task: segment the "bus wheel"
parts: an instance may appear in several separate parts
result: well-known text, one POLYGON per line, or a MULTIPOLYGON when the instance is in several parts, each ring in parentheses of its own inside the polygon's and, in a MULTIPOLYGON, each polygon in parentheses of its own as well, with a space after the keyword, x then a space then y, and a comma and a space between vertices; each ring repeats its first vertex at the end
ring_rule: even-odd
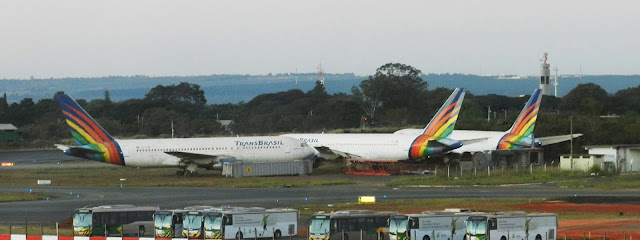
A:
POLYGON ((503 236, 499 239, 502 240, 506 240, 506 238, 507 237, 503 236))
POLYGON ((236 237, 236 239, 243 239, 243 235, 242 232, 237 232, 236 237))
POLYGON ((541 235, 538 234, 535 239, 537 240, 541 240, 541 235))
POLYGON ((274 238, 279 238, 283 235, 281 235, 281 231, 280 230, 276 230, 274 233, 274 238))
POLYGON ((139 226, 138 232, 139 236, 144 236, 145 230, 144 226, 139 226))
POLYGON ((423 240, 430 240, 430 237, 427 235, 426 234, 423 238, 423 240))

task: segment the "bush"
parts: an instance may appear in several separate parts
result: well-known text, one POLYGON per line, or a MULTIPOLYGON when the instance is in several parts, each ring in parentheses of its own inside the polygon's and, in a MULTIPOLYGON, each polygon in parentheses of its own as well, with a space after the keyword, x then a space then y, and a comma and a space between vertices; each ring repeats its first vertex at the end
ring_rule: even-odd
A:
POLYGON ((590 173, 597 174, 595 175, 600 175, 600 174, 602 171, 602 169, 600 165, 593 165, 590 169, 590 173))

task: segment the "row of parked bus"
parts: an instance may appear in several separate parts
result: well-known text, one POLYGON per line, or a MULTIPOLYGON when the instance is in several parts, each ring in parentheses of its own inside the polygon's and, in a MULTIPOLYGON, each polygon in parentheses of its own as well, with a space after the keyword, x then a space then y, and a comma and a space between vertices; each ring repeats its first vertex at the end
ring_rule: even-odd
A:
MULTIPOLYGON (((557 232, 557 215, 545 213, 531 214, 523 212, 474 212, 458 209, 449 209, 442 211, 429 211, 416 214, 400 214, 396 212, 379 212, 367 210, 350 210, 327 213, 319 212, 311 216, 308 225, 308 240, 495 240, 555 240, 557 232)), ((294 209, 275 209, 232 207, 193 206, 182 209, 162 210, 156 207, 137 207, 129 205, 112 205, 77 209, 73 217, 74 236, 136 235, 141 236, 152 235, 158 238, 216 239, 275 238, 292 236, 296 235, 298 227, 298 211, 294 209), (150 234, 146 229, 154 229, 150 234)))
POLYGON ((449 209, 442 211, 428 211, 417 214, 400 214, 396 212, 377 212, 365 210, 340 211, 329 213, 317 213, 312 216, 309 225, 309 240, 444 240, 555 240, 557 233, 557 215, 548 213, 528 214, 524 212, 474 212, 458 209, 449 209))
POLYGON ((296 235, 298 226, 298 211, 294 209, 267 209, 261 208, 195 206, 171 210, 161 210, 156 207, 138 207, 130 205, 111 205, 88 208, 76 209, 73 219, 74 236, 94 236, 129 235, 146 236, 150 233, 146 231, 153 228, 152 235, 158 238, 219 239, 270 238, 296 235))

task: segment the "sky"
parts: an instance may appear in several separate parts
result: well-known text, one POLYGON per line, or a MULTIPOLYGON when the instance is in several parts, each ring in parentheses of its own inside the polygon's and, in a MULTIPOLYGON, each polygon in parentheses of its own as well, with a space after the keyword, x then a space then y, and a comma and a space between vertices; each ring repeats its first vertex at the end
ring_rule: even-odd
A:
POLYGON ((316 73, 319 63, 329 73, 354 73, 358 75, 372 75, 378 67, 390 62, 408 64, 426 73, 499 74, 538 75, 543 52, 548 52, 548 62, 561 74, 640 74, 640 1, 630 0, 547 0, 525 1, 503 0, 385 0, 191 0, 187 1, 147 0, 0 0, 0 79, 10 79, 147 75, 152 76, 186 76, 220 74, 316 73))

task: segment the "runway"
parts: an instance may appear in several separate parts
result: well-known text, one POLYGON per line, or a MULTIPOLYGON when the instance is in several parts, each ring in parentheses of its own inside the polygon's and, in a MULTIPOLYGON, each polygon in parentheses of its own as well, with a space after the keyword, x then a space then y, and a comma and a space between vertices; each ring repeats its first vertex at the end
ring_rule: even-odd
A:
MULTIPOLYGON (((0 225, 12 222, 24 222, 26 217, 29 222, 42 223, 51 223, 60 222, 70 217, 75 209, 79 207, 115 204, 131 204, 143 206, 158 206, 164 209, 177 208, 194 205, 218 205, 275 207, 296 207, 310 205, 352 202, 356 204, 358 196, 376 196, 377 202, 404 199, 453 198, 541 198, 602 197, 632 197, 640 199, 640 190, 623 190, 605 191, 578 189, 561 189, 552 184, 520 185, 484 187, 403 187, 397 188, 385 187, 374 181, 360 181, 362 184, 309 187, 243 188, 203 188, 197 187, 175 188, 155 187, 151 188, 117 187, 56 187, 48 186, 26 187, 0 187, 0 192, 29 192, 30 188, 34 192, 48 193, 53 196, 51 200, 0 203, 0 225)), ((54 165, 59 161, 71 161, 64 164, 95 164, 84 160, 67 159, 65 155, 51 152, 47 153, 38 152, 31 154, 24 152, 10 154, 0 153, 1 161, 6 161, 4 157, 11 157, 11 161, 16 161, 16 167, 44 168, 54 165)), ((95 167, 111 167, 107 164, 96 163, 95 167)), ((375 178, 375 176, 353 176, 367 178, 375 178)))

